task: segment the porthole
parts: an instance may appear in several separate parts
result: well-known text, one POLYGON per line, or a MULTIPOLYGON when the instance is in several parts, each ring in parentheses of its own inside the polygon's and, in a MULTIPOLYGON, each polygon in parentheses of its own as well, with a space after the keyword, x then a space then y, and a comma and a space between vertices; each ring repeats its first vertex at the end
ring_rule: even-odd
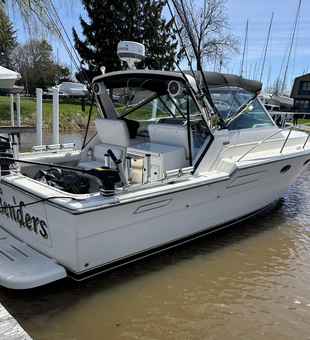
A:
POLYGON ((281 169, 280 173, 283 174, 288 171, 291 167, 290 165, 287 165, 281 169))
POLYGON ((303 166, 305 166, 309 164, 310 160, 309 158, 308 160, 306 160, 303 164, 303 166))

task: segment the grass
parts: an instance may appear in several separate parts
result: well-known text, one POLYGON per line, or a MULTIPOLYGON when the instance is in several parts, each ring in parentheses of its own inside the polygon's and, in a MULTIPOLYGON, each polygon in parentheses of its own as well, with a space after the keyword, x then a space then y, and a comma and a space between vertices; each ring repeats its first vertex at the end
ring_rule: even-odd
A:
MULTIPOLYGON (((86 129, 90 107, 90 103, 86 101, 85 104, 85 112, 82 111, 82 104, 80 100, 61 100, 59 103, 59 129, 86 129)), ((27 98, 21 97, 20 103, 21 121, 21 126, 36 126, 36 98, 27 98)), ((10 126, 11 124, 10 96, 0 96, 0 126, 10 126)), ((42 100, 42 124, 44 129, 52 128, 53 112, 53 107, 52 100, 42 100)), ((91 123, 93 125, 94 119, 98 117, 98 112, 95 106, 93 107, 91 123)), ((14 115, 15 124, 16 126, 17 118, 16 111, 14 115)), ((16 102, 16 97, 14 97, 14 102, 16 102)))
MULTIPOLYGON (((304 123, 302 124, 309 123, 310 123, 310 119, 298 119, 298 124, 304 123)), ((292 120, 291 123, 293 122, 292 120)))

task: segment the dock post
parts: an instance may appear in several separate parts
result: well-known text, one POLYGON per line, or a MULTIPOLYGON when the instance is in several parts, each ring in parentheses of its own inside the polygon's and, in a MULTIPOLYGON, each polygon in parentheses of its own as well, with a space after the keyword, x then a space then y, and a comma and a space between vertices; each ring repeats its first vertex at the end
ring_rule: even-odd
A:
POLYGON ((17 126, 19 127, 21 126, 20 115, 20 95, 18 92, 17 97, 17 126))
POLYGON ((11 116, 11 126, 14 126, 14 99, 13 94, 10 94, 10 100, 11 116))
POLYGON ((53 87, 53 144, 59 144, 59 89, 55 87, 53 87))
POLYGON ((36 97, 37 115, 37 144, 38 146, 42 145, 42 89, 37 88, 36 91, 36 97))

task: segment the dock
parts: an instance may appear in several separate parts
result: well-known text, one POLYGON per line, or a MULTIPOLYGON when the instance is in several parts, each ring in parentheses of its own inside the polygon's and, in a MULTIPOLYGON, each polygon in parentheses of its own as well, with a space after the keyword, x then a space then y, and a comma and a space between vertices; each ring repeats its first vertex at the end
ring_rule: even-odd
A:
POLYGON ((15 134, 26 132, 36 132, 36 127, 31 127, 27 126, 23 127, 11 126, 1 126, 0 129, 0 133, 15 134))
POLYGON ((33 340, 18 323, 8 312, 0 303, 0 339, 11 340, 33 340))

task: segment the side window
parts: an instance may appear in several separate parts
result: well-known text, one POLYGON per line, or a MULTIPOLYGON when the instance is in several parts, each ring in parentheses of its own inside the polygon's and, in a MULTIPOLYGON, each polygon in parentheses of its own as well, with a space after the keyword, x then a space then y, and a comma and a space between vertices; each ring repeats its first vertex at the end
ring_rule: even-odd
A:
POLYGON ((257 128, 270 126, 274 126, 274 125, 269 117, 264 110, 256 98, 249 107, 248 109, 247 109, 240 115, 236 118, 231 120, 233 121, 228 125, 228 130, 244 129, 253 128, 257 128))

